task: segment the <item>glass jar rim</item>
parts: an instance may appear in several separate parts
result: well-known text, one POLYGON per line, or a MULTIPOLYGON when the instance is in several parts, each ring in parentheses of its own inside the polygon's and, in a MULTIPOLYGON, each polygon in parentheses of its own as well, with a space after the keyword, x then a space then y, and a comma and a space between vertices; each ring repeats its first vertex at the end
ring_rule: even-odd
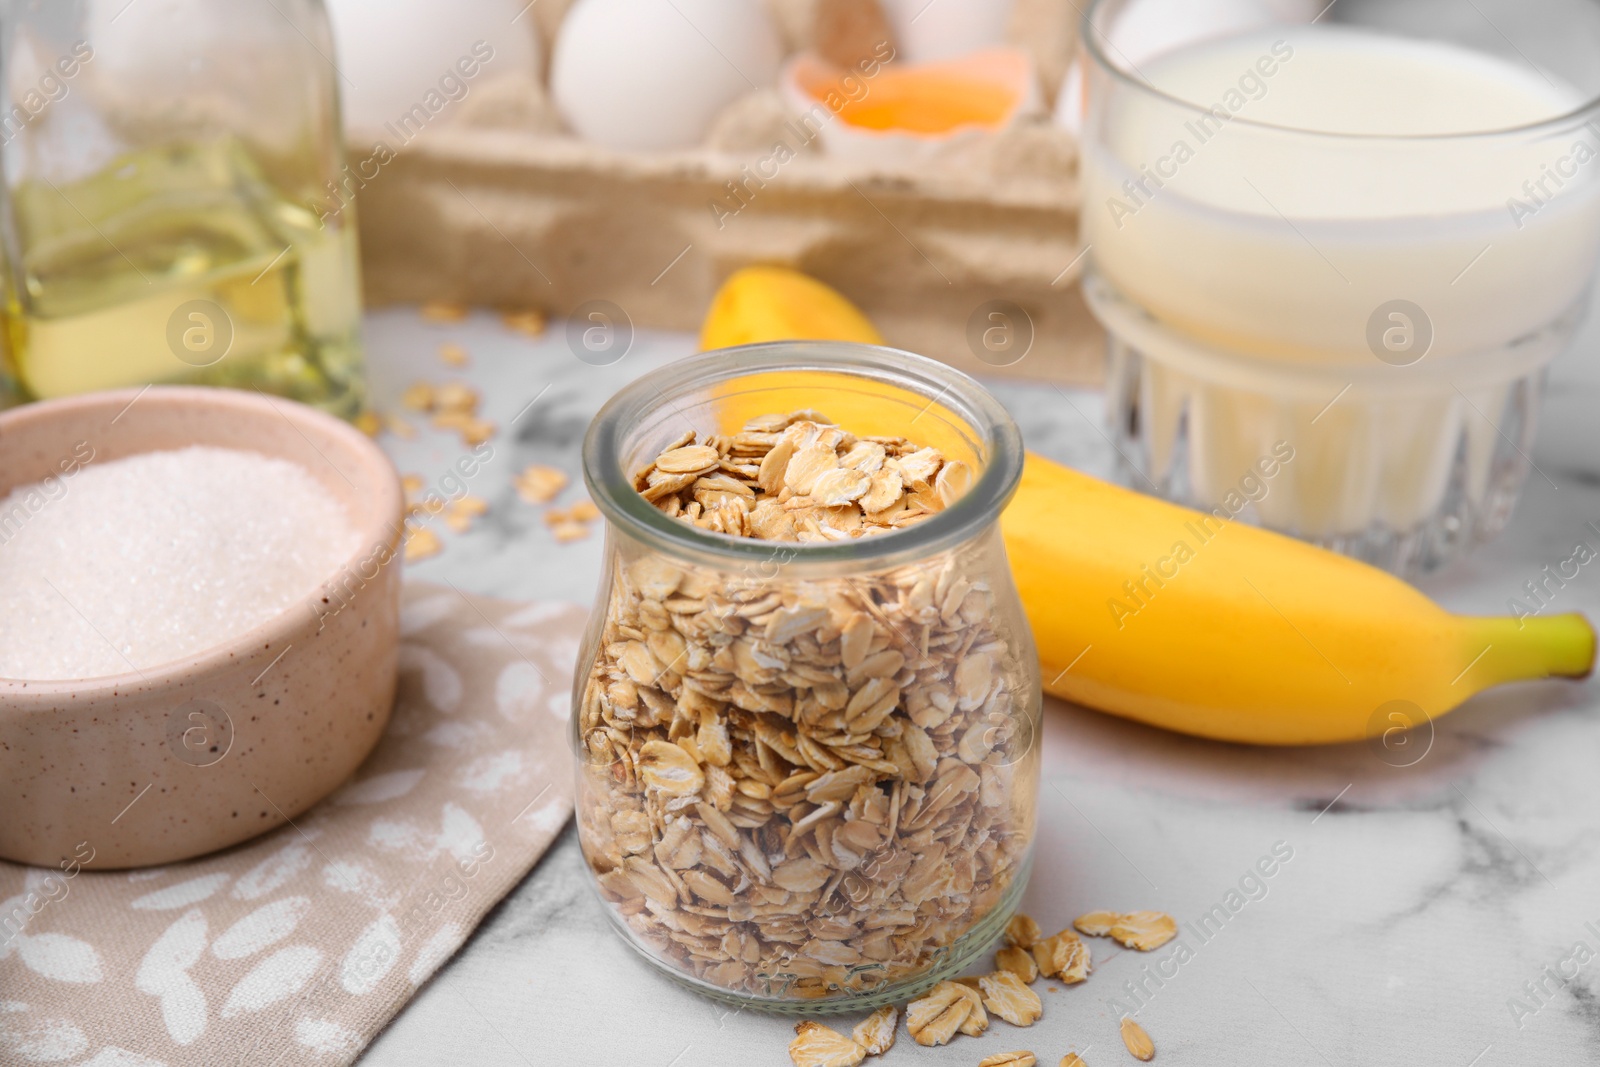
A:
MULTIPOLYGON (((1261 130, 1348 142, 1401 142, 1434 143, 1452 141, 1466 141, 1557 132, 1562 128, 1591 121, 1600 110, 1600 95, 1591 95, 1576 107, 1555 116, 1516 126, 1432 134, 1356 133, 1327 131, 1260 121, 1237 115, 1230 116, 1229 122, 1261 130)), ((1103 44, 1110 36, 1099 28, 1098 22, 1105 8, 1124 0, 1092 0, 1080 17, 1080 39, 1093 64, 1127 87, 1198 115, 1210 115, 1211 111, 1204 106, 1157 88, 1134 71, 1123 69, 1106 54, 1103 44)))
POLYGON ((687 357, 644 375, 620 390, 600 409, 585 435, 582 452, 583 476, 595 505, 614 527, 655 550, 717 563, 771 563, 776 548, 784 551, 784 566, 848 563, 860 568, 885 569, 924 558, 966 542, 995 521, 1020 482, 1023 462, 1022 434, 1005 408, 977 380, 946 364, 902 350, 851 342, 798 340, 739 346, 687 357), (881 535, 822 543, 771 541, 714 533, 666 515, 638 493, 624 467, 624 437, 647 414, 692 389, 764 374, 807 371, 846 374, 900 388, 945 405, 971 429, 986 451, 985 464, 971 488, 951 506, 919 523, 881 535))

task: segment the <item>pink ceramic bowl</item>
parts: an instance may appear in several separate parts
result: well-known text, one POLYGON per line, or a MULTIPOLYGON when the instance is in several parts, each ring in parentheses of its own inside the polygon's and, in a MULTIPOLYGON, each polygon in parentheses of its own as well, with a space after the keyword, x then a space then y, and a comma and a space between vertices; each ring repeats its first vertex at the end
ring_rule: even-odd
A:
POLYGON ((393 465, 373 443, 346 423, 297 403, 234 390, 155 386, 37 403, 0 415, 0 495, 58 472, 62 460, 92 448, 94 462, 199 443, 247 450, 299 462, 342 502, 362 536, 363 548, 298 607, 238 637, 182 660, 128 674, 77 682, 0 680, 0 858, 54 867, 84 842, 94 849, 96 868, 149 865, 188 858, 240 842, 291 820, 337 787, 374 747, 389 718, 396 683, 403 493, 393 465))

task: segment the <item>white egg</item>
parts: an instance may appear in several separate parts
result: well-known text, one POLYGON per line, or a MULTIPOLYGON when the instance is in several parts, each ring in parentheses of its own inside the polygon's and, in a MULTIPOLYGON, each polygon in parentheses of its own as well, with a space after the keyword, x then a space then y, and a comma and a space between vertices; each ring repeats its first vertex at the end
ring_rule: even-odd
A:
POLYGON ((430 125, 434 117, 448 122, 454 105, 488 80, 515 74, 537 78, 540 67, 537 28, 519 0, 345 0, 327 0, 340 74, 345 130, 375 134, 421 107, 428 109, 430 125))
POLYGON ((885 0, 883 5, 894 32, 900 58, 914 64, 954 58, 977 50, 1000 45, 1005 42, 1007 25, 1015 0, 885 0))
POLYGON ((701 144, 717 114, 740 95, 774 86, 781 58, 780 36, 760 0, 577 0, 563 22, 551 61, 551 93, 561 115, 576 134, 599 145, 622 150, 660 150, 685 148, 701 144))

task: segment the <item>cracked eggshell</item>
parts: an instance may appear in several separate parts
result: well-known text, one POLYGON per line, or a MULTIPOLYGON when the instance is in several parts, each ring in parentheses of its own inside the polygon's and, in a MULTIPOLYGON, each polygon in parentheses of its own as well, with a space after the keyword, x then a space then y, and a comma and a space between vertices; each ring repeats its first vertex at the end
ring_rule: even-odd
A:
POLYGON ((577 0, 563 22, 552 56, 551 93, 567 126, 584 139, 615 150, 670 150, 701 145, 717 115, 738 97, 776 82, 781 60, 780 36, 764 6, 747 0, 577 0))

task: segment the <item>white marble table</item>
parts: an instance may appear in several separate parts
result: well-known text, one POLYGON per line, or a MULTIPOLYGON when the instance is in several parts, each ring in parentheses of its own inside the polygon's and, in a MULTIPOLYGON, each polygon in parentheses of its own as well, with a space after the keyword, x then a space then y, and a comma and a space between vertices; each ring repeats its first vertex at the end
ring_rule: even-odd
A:
MULTIPOLYGON (((1179 737, 1052 701, 1047 705, 1037 867, 1023 907, 1051 928, 1090 908, 1158 908, 1191 923, 1223 900, 1275 845, 1293 856, 1208 940, 1187 936, 1193 958, 1150 979, 1144 969, 1173 950, 1141 955, 1095 940, 1095 974, 1086 985, 1044 993, 1045 1018, 1026 1031, 995 1021, 988 1036, 927 1050, 902 1037, 888 1063, 973 1064, 989 1054, 1027 1047, 1051 1067, 1071 1048, 1095 1065, 1133 1063, 1116 1038, 1116 1018, 1132 1008, 1157 1042, 1159 1063, 1174 1065, 1566 1065, 1600 1060, 1600 683, 1526 685, 1483 696, 1441 721, 1425 759, 1396 769, 1367 746, 1264 751, 1179 737), (1579 941, 1598 957, 1579 967, 1572 950, 1579 941), (1143 981, 1147 992, 1133 1001, 1124 983, 1143 981), (1510 997, 1527 1003, 1514 1019, 1510 997)), ((785 1064, 790 1021, 729 1009, 689 994, 646 968, 605 926, 570 831, 365 1054, 365 1066, 597 1064, 660 1067, 785 1064)), ((642 334, 620 364, 596 369, 572 357, 559 324, 537 343, 506 331, 487 313, 458 326, 425 325, 408 309, 372 314, 367 330, 379 402, 390 406, 408 381, 448 376, 434 354, 440 341, 462 342, 474 356, 466 377, 484 389, 488 414, 503 424, 495 458, 471 489, 491 501, 490 515, 413 572, 484 594, 590 602, 600 563, 600 538, 561 546, 508 485, 511 473, 534 461, 577 472, 579 440, 592 414, 622 382, 693 349, 688 336, 642 334), (539 401, 508 430, 504 425, 536 395, 539 401)), ((1582 474, 1571 450, 1545 453, 1507 536, 1423 584, 1451 609, 1497 613, 1542 566, 1566 557, 1600 513, 1600 477, 1582 474)), ((997 383, 1033 450, 1101 474, 1109 469, 1097 395, 997 383)), ((410 443, 385 438, 402 469, 436 476, 461 450, 453 438, 428 431, 410 443)), ((1600 615, 1600 568, 1587 568, 1559 594, 1559 608, 1600 615)))

